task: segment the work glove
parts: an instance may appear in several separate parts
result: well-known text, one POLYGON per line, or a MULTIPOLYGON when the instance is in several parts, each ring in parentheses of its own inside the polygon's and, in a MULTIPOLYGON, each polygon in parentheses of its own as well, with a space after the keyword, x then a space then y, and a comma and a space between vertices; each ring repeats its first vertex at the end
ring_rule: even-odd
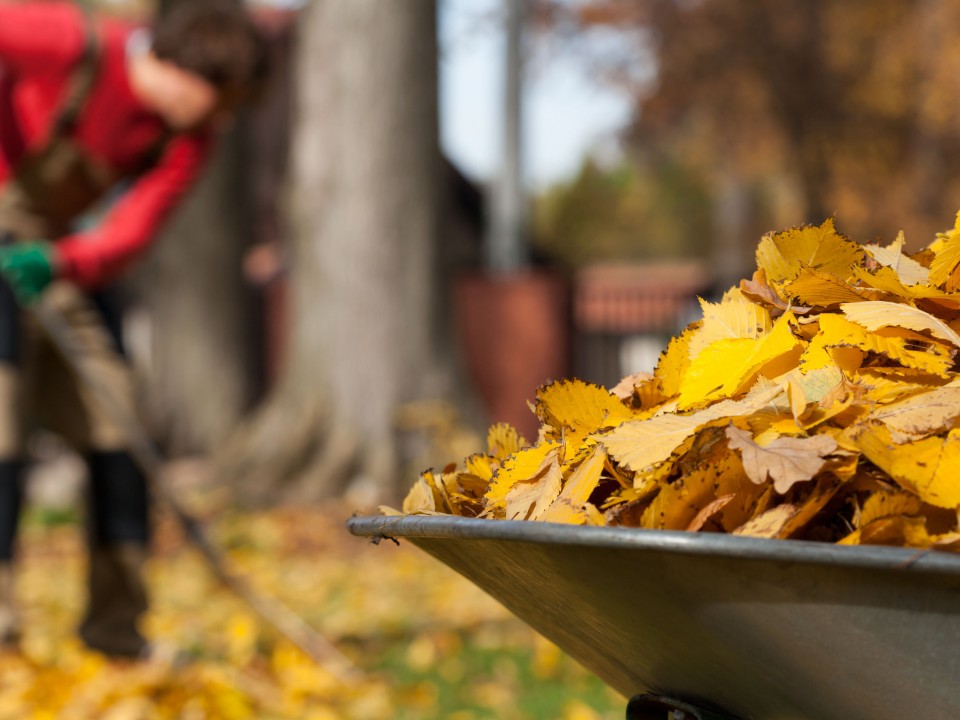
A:
POLYGON ((28 306, 36 302, 46 287, 54 278, 54 247, 47 241, 31 241, 0 247, 0 272, 21 305, 28 306))

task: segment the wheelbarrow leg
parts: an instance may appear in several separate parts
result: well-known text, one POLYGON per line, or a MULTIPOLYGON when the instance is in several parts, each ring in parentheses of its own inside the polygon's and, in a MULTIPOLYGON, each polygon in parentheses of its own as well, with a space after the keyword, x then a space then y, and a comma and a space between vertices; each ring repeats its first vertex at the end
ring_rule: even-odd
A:
POLYGON ((740 720, 733 716, 699 708, 686 702, 663 696, 651 694, 636 695, 630 700, 627 709, 626 720, 740 720))

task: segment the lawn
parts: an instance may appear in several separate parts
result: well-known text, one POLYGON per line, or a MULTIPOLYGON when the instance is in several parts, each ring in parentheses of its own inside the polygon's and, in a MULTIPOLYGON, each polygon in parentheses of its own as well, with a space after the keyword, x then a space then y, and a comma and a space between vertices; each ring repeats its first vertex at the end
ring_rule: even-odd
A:
POLYGON ((329 506, 322 508, 282 509, 264 513, 220 515, 215 525, 216 538, 230 551, 231 560, 258 588, 280 598, 337 645, 365 674, 360 682, 349 688, 259 621, 242 602, 218 585, 168 517, 159 518, 149 579, 154 604, 143 626, 156 647, 151 662, 112 662, 79 646, 72 633, 82 607, 84 562, 81 529, 70 513, 29 513, 23 533, 16 590, 27 622, 21 651, 0 654, 0 718, 96 718, 104 720, 242 718, 465 720, 473 718, 591 720, 623 718, 625 701, 471 584, 408 544, 374 546, 345 532, 346 509, 329 506))

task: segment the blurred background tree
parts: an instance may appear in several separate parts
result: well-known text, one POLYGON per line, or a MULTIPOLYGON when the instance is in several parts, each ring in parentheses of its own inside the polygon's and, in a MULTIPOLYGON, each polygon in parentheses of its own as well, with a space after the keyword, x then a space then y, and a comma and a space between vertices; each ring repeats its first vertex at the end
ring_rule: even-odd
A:
POLYGON ((367 486, 382 497, 398 493, 398 468, 404 467, 395 424, 399 406, 427 395, 444 395, 449 352, 436 342, 443 301, 438 297, 437 248, 440 211, 437 94, 436 4, 431 0, 384 3, 379 0, 326 0, 309 4, 302 13, 296 61, 296 103, 292 138, 295 149, 290 170, 290 331, 286 361, 270 396, 218 455, 218 474, 248 499, 275 499, 279 492, 305 499, 342 493, 347 482, 367 486))
MULTIPOLYGON (((627 0, 586 0, 572 3, 543 0, 539 19, 548 32, 572 19, 584 33, 599 27, 629 36, 648 49, 656 65, 654 82, 631 84, 620 58, 601 54, 597 69, 635 97, 635 117, 622 139, 634 172, 656 172, 658 158, 666 158, 692 175, 707 192, 694 200, 701 213, 712 207, 712 236, 706 244, 720 274, 735 278, 750 267, 750 251, 762 230, 837 215, 840 227, 859 240, 888 239, 901 227, 914 248, 929 241, 957 209, 960 184, 952 169, 960 158, 960 46, 956 43, 960 4, 949 0, 880 0, 866 4, 844 0, 808 0, 784 3, 771 0, 653 0, 641 4, 627 0)), ((653 210, 689 228, 689 218, 677 215, 678 202, 651 202, 656 193, 648 193, 653 210)), ((602 215, 611 223, 621 223, 630 213, 602 215)), ((697 248, 678 241, 665 254, 697 248)), ((614 185, 621 196, 631 194, 624 185, 614 185)), ((624 242, 623 257, 636 253, 624 242)))
POLYGON ((709 250, 711 224, 709 188, 703 180, 675 158, 652 150, 636 162, 624 161, 609 169, 589 158, 572 181, 548 188, 536 201, 537 244, 548 255, 562 261, 569 267, 580 267, 599 262, 648 260, 654 258, 685 258, 701 256, 709 250))

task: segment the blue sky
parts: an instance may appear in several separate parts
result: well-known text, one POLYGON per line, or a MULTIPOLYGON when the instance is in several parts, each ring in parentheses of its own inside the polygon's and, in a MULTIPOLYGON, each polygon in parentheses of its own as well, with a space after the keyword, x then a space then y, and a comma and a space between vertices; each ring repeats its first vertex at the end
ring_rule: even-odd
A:
MULTIPOLYGON (((541 45, 534 54, 526 73, 525 101, 524 158, 528 186, 535 191, 574 175, 589 153, 608 159, 617 156, 616 133, 626 125, 631 113, 630 99, 593 75, 583 57, 556 47, 544 49, 541 45)), ((439 0, 441 143, 445 153, 468 177, 482 182, 494 179, 500 165, 503 38, 499 22, 504 0, 439 0)), ((263 4, 300 9, 310 0, 255 0, 263 4)), ((130 0, 107 0, 122 5, 130 0)))
MULTIPOLYGON (((631 108, 629 98, 592 75, 586 61, 575 53, 539 48, 528 66, 525 81, 524 160, 528 185, 534 191, 569 177, 577 171, 586 155, 592 152, 608 158, 617 154, 615 136, 629 119, 631 108)), ((441 0, 440 25, 440 95, 441 141, 445 152, 467 176, 480 181, 493 180, 500 166, 503 37, 497 21, 503 0, 441 0)))

